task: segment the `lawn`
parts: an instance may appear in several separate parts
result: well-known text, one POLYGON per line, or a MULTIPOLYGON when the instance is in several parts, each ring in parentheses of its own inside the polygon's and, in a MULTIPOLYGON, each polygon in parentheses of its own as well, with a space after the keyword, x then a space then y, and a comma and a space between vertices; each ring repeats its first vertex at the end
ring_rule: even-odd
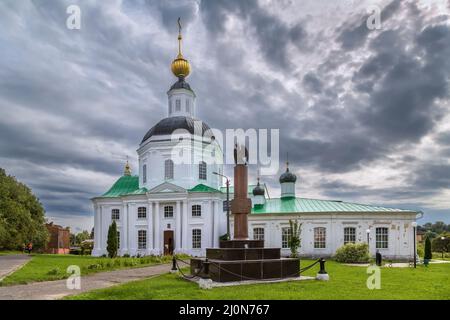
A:
POLYGON ((9 255, 21 254, 24 252, 18 251, 12 251, 6 250, 8 251, 0 251, 0 256, 9 255))
POLYGON ((0 283, 3 286, 7 285, 22 284, 39 281, 48 281, 64 279, 71 275, 66 272, 68 266, 73 265, 79 265, 82 275, 103 271, 108 271, 120 269, 141 267, 163 263, 167 263, 171 261, 171 257, 154 257, 132 258, 117 258, 113 259, 88 256, 64 255, 58 255, 36 254, 25 266, 7 277, 0 283))
MULTIPOLYGON (((238 286, 215 288, 211 290, 200 290, 197 284, 189 282, 174 274, 166 274, 152 279, 136 281, 106 289, 97 290, 76 296, 68 297, 67 299, 134 299, 138 300, 145 299, 186 299, 190 300, 213 299, 228 299, 232 300, 249 299, 261 300, 284 299, 301 299, 308 300, 333 299, 450 299, 450 264, 433 264, 428 267, 420 266, 416 269, 410 268, 381 268, 381 289, 369 290, 366 285, 368 275, 365 267, 346 266, 329 260, 326 267, 331 279, 327 282, 317 281, 297 281, 281 283, 238 286)), ((313 268, 304 274, 312 276, 317 272, 317 268, 313 268)), ((312 261, 302 261, 304 267, 312 261)))

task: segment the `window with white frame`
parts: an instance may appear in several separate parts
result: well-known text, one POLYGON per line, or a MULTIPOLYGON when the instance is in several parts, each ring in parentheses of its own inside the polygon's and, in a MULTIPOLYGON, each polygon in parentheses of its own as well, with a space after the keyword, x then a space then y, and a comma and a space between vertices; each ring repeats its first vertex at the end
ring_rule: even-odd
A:
POLYGON ((291 237, 291 231, 290 227, 286 227, 282 228, 282 248, 289 248, 289 244, 291 237))
POLYGON ((199 179, 202 180, 206 180, 207 178, 207 166, 206 162, 202 161, 199 164, 199 179))
POLYGON ((387 249, 388 247, 388 228, 386 227, 379 227, 377 228, 376 229, 376 249, 387 249))
POLYGON ((146 249, 147 245, 147 231, 145 230, 139 230, 138 233, 138 249, 146 249))
POLYGON ((143 165, 143 182, 144 184, 147 183, 147 166, 145 165, 143 165))
POLYGON ((356 243, 356 228, 354 227, 345 227, 344 230, 344 245, 348 243, 356 243))
POLYGON ((326 228, 324 227, 318 227, 314 228, 314 248, 317 249, 321 249, 326 248, 326 228))
POLYGON ((177 99, 176 102, 175 110, 178 112, 179 111, 181 111, 181 100, 179 99, 177 99))
POLYGON ((192 208, 192 217, 201 217, 201 205, 193 205, 192 208))
POLYGON ((165 160, 165 178, 166 180, 173 179, 174 177, 174 165, 173 161, 169 159, 170 160, 165 160))
POLYGON ((117 231, 117 248, 120 249, 120 231, 117 231))
POLYGON ((253 239, 256 240, 260 240, 264 241, 264 228, 260 227, 258 227, 253 229, 253 239))
POLYGON ((201 229, 193 229, 192 232, 192 248, 195 249, 200 249, 201 247, 201 229))
POLYGON ((173 214, 174 210, 173 206, 165 206, 164 209, 164 217, 167 218, 173 218, 173 214))
POLYGON ((147 215, 147 208, 145 207, 138 207, 138 219, 146 219, 147 215))
POLYGON ((118 209, 112 209, 111 214, 111 218, 113 221, 118 220, 120 220, 120 210, 118 209))

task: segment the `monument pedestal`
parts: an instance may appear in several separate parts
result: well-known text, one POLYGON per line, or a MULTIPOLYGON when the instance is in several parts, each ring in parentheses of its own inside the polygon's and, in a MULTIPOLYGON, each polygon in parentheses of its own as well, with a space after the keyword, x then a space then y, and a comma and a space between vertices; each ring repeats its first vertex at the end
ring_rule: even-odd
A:
POLYGON ((263 241, 255 240, 231 240, 229 241, 220 241, 221 248, 216 248, 206 249, 206 258, 195 258, 191 259, 191 274, 196 274, 201 270, 199 276, 203 278, 207 278, 217 282, 229 282, 255 280, 261 280, 293 278, 299 277, 300 262, 298 258, 280 258, 281 248, 264 248, 263 241), (208 267, 204 268, 204 262, 208 262, 208 267), (207 274, 204 270, 207 269, 207 274))

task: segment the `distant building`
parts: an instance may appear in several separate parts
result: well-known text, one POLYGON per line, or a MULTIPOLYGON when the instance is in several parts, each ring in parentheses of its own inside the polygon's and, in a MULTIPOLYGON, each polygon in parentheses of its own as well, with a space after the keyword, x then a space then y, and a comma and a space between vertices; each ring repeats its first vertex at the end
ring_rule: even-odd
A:
POLYGON ((69 254, 70 248, 70 228, 64 228, 61 226, 53 224, 53 222, 51 222, 46 225, 50 237, 49 241, 46 246, 44 252, 52 254, 69 254))

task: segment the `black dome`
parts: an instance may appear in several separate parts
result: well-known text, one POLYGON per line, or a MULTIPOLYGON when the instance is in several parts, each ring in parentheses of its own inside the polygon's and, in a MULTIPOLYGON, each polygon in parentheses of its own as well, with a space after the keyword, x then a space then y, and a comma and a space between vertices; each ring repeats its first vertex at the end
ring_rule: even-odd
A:
POLYGON ((200 120, 191 117, 181 116, 177 116, 175 117, 169 117, 164 119, 159 122, 148 131, 144 137, 141 143, 142 143, 149 139, 150 137, 160 135, 171 135, 175 130, 180 129, 186 129, 189 133, 194 134, 194 126, 195 122, 201 122, 202 126, 202 135, 204 135, 206 131, 210 130, 210 127, 204 122, 200 120))
POLYGON ((190 86, 189 83, 186 82, 184 78, 179 78, 179 80, 172 85, 170 89, 170 90, 177 89, 186 89, 193 92, 193 91, 190 86))
POLYGON ((291 182, 295 183, 297 179, 296 175, 294 174, 289 171, 289 168, 287 168, 285 173, 284 173, 280 176, 279 181, 280 183, 291 182))
POLYGON ((264 196, 265 192, 265 190, 260 186, 259 181, 257 185, 255 188, 254 188, 252 192, 254 196, 264 196))

